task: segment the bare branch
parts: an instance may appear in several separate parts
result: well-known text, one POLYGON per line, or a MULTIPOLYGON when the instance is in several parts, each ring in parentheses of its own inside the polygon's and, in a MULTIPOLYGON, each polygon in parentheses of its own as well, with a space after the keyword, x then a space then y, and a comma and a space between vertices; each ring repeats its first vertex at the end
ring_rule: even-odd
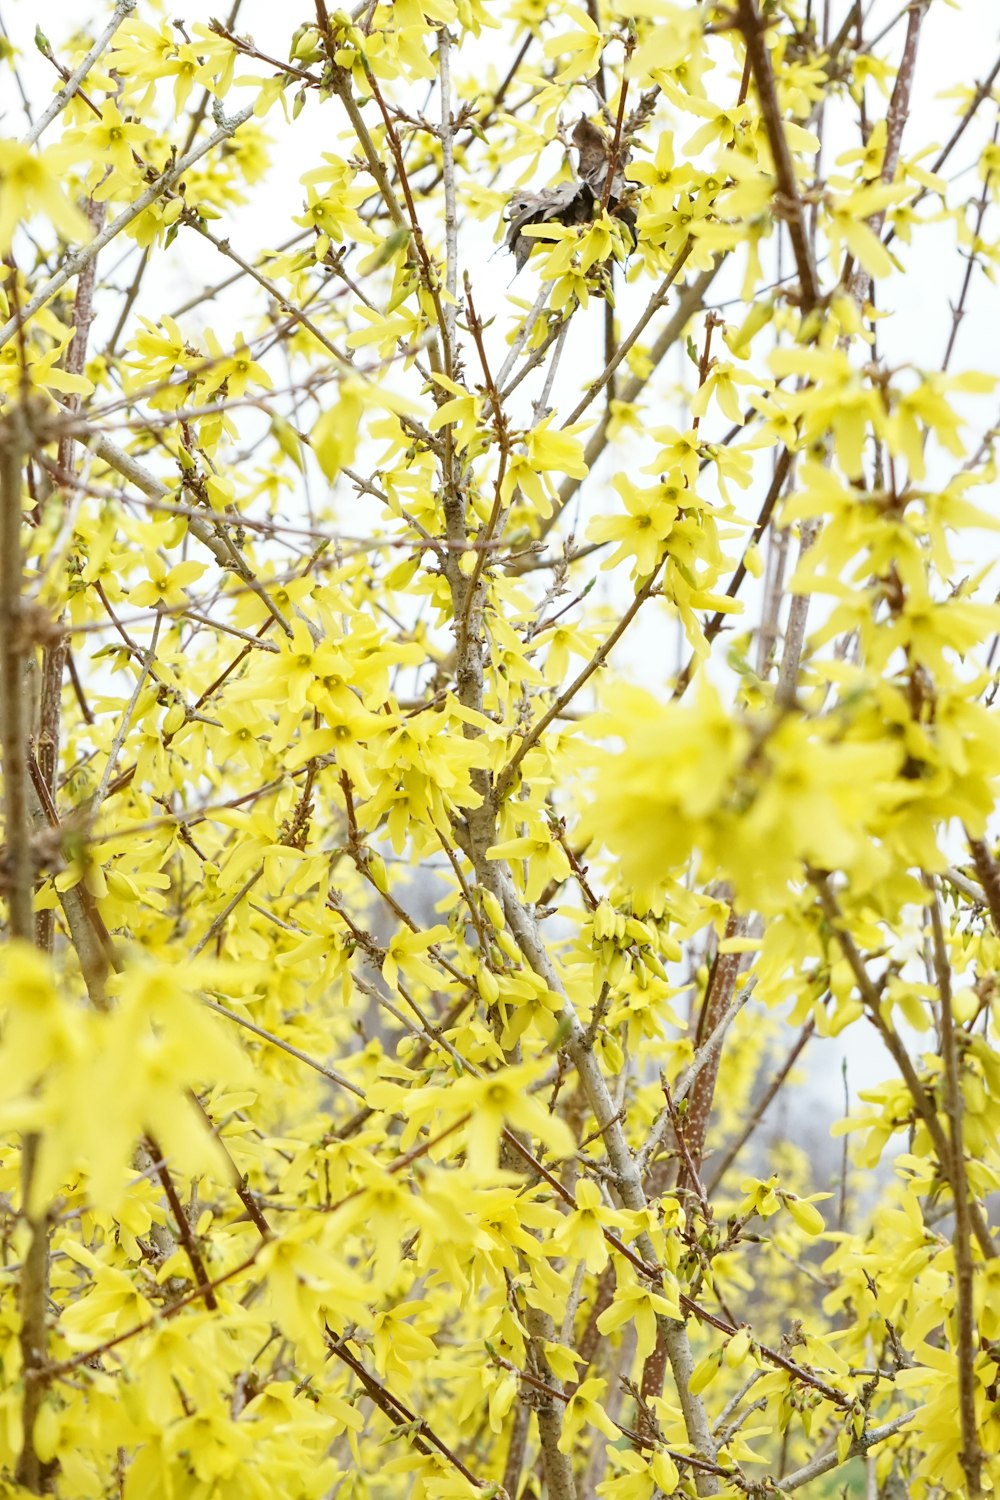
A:
POLYGON ((31 127, 21 143, 29 146, 35 144, 47 128, 75 95, 94 65, 106 50, 125 18, 135 10, 137 0, 117 0, 112 18, 63 86, 57 93, 44 113, 31 127))
POLYGON ((830 1452, 820 1454, 805 1465, 780 1479, 779 1493, 785 1493, 802 1487, 821 1475, 839 1467, 850 1459, 867 1453, 873 1448, 902 1430, 919 1415, 922 1408, 916 1407, 878 1427, 866 1428, 859 1437, 853 1439, 843 1459, 839 1457, 835 1446, 830 1452))
POLYGON ((17 402, 0 418, 0 743, 3 758, 6 860, 5 880, 11 935, 30 941, 33 934, 33 899, 34 867, 28 808, 27 734, 29 729, 24 672, 30 646, 29 625, 22 598, 22 470, 34 440, 29 409, 17 402))
POLYGON ((222 121, 215 132, 163 171, 146 190, 80 250, 69 256, 58 271, 30 298, 17 317, 13 317, 0 328, 0 349, 8 342, 19 326, 26 323, 115 238, 159 198, 177 183, 189 169, 223 141, 230 139, 253 114, 253 105, 246 107, 231 119, 222 121))
POLYGON ((757 9, 756 0, 738 0, 738 24, 746 44, 780 190, 780 199, 776 200, 775 206, 787 223, 799 277, 801 305, 806 314, 816 306, 820 297, 819 284, 802 201, 791 154, 785 133, 770 54, 765 41, 765 28, 757 9))

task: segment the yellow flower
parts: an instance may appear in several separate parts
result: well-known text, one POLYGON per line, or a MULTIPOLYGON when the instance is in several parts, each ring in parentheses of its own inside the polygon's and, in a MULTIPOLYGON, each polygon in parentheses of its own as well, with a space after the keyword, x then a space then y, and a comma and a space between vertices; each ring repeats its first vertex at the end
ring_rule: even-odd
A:
POLYGON ((540 1097, 528 1091, 539 1075, 539 1066, 526 1064, 491 1073, 483 1078, 465 1078, 453 1085, 449 1092, 449 1106, 469 1111, 470 1119, 465 1131, 467 1159, 470 1170, 477 1175, 489 1175, 496 1171, 498 1140, 506 1125, 541 1141, 559 1156, 570 1156, 576 1145, 572 1132, 562 1119, 550 1113, 540 1097))
POLYGON ((517 837, 491 847, 487 852, 487 858, 494 860, 521 860, 525 861, 523 882, 526 897, 529 902, 537 901, 543 890, 553 881, 560 883, 569 877, 571 871, 568 858, 560 843, 541 831, 535 835, 517 837))
POLYGON ((628 1324, 634 1324, 637 1334, 637 1354, 640 1359, 646 1358, 653 1350, 656 1339, 656 1320, 659 1315, 679 1320, 681 1314, 676 1285, 665 1283, 662 1292, 645 1283, 640 1283, 631 1271, 625 1269, 626 1263, 620 1262, 618 1268, 618 1283, 613 1302, 597 1319, 598 1330, 604 1334, 609 1334, 628 1324))
POLYGON ((617 1427, 600 1402, 608 1384, 604 1379, 590 1378, 579 1384, 566 1406, 558 1447, 560 1452, 567 1454, 574 1451, 579 1433, 586 1427, 596 1428, 612 1441, 617 1440, 620 1434, 617 1427))
POLYGON ((633 577, 648 577, 663 557, 665 546, 679 514, 677 487, 661 484, 640 490, 623 473, 615 476, 613 483, 624 503, 626 514, 620 517, 599 517, 590 522, 587 532, 588 538, 595 543, 618 542, 618 548, 602 562, 605 569, 612 567, 629 557, 634 557, 633 577))
POLYGON ((192 560, 184 561, 170 568, 158 553, 146 551, 145 559, 148 578, 131 589, 129 597, 131 604, 139 608, 154 607, 175 610, 184 608, 187 603, 185 586, 203 575, 206 564, 192 560))
POLYGON ((562 1251, 575 1258, 582 1259, 588 1271, 595 1273, 603 1270, 609 1258, 609 1251, 603 1231, 605 1227, 620 1229, 624 1223, 623 1214, 605 1205, 598 1185, 586 1178, 579 1178, 575 1186, 576 1208, 567 1215, 555 1238, 562 1251))
POLYGON ((37 152, 11 139, 0 140, 0 254, 7 254, 10 249, 14 232, 18 225, 37 215, 43 215, 66 240, 88 240, 93 232, 86 218, 65 195, 58 183, 58 167, 53 161, 52 152, 37 152))

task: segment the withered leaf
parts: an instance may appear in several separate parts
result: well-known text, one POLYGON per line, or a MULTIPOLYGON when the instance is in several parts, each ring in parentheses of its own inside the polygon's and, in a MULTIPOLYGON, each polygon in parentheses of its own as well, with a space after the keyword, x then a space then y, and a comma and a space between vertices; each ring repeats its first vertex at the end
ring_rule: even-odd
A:
POLYGON ((537 193, 524 193, 516 195, 507 206, 506 215, 510 225, 506 239, 507 248, 514 254, 518 272, 522 269, 536 241, 520 232, 527 225, 554 220, 563 225, 582 224, 591 218, 595 200, 593 191, 587 182, 571 181, 562 183, 537 193))
POLYGON ((578 175, 588 183, 596 194, 603 194, 608 168, 608 147, 603 133, 583 115, 573 129, 572 139, 578 150, 579 158, 578 175))
MULTIPOLYGON (((534 239, 521 233, 526 225, 554 221, 568 227, 591 221, 596 206, 603 197, 609 166, 609 143, 599 128, 582 116, 574 128, 572 138, 579 154, 579 178, 536 193, 518 193, 508 204, 505 212, 509 225, 505 246, 515 255, 517 273, 522 270, 535 243, 534 239)), ((623 170, 628 158, 628 151, 622 151, 616 169, 607 206, 627 226, 634 247, 636 216, 634 210, 622 201, 627 191, 623 170)))
MULTIPOLYGON (((572 139, 579 152, 579 176, 588 183, 599 200, 603 197, 610 163, 611 142, 605 137, 602 131, 585 117, 581 117, 574 128, 572 139)), ((609 207, 614 213, 616 204, 628 191, 623 171, 630 158, 630 151, 620 143, 609 199, 609 207)))

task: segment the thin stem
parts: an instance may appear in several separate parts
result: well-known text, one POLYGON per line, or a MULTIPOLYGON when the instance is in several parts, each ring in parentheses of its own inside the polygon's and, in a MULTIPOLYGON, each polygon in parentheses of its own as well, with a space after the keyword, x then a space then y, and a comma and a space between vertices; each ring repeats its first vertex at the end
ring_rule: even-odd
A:
POLYGON ((354 1372, 361 1381, 367 1394, 389 1419, 394 1427, 402 1426, 408 1429, 416 1445, 427 1451, 427 1445, 434 1447, 473 1487, 482 1488, 486 1484, 472 1473, 447 1444, 434 1432, 425 1419, 416 1415, 346 1347, 346 1339, 331 1337, 328 1348, 354 1372))
MULTIPOLYGON (((749 549, 758 543, 770 523, 774 508, 791 468, 792 456, 790 450, 784 449, 778 459, 769 489, 761 507, 740 561, 726 589, 726 598, 735 598, 747 574, 749 549)), ((699 658, 693 653, 676 680, 673 692, 674 699, 682 696, 690 682, 699 658)), ((720 631, 727 617, 726 611, 717 611, 704 628, 705 640, 710 643, 720 631)))
POLYGON ((786 1493, 800 1488, 826 1473, 841 1466, 852 1458, 866 1454, 873 1448, 898 1433, 919 1416, 921 1408, 917 1407, 878 1427, 865 1429, 859 1437, 854 1438, 841 1458, 839 1448, 835 1447, 830 1452, 819 1455, 797 1470, 781 1478, 778 1493, 786 1493))
POLYGON ((203 1299, 209 1291, 215 1291, 252 1267, 256 1262, 264 1246, 263 1240, 246 1258, 203 1285, 199 1285, 166 1308, 159 1308, 149 1317, 122 1330, 96 1346, 54 1364, 44 1366, 39 1372, 39 1378, 49 1384, 72 1373, 80 1367, 90 1365, 106 1353, 177 1316, 188 1306, 203 1299))
POLYGON ((632 602, 624 612, 618 623, 577 676, 535 724, 524 735, 519 746, 497 778, 496 795, 498 801, 502 801, 511 787, 525 757, 539 740, 549 726, 561 713, 598 669, 602 666, 614 647, 624 634, 644 602, 652 595, 657 585, 660 569, 659 565, 637 592, 632 602))
MULTIPOLYGON (((931 174, 937 174, 948 159, 984 100, 989 97, 995 83, 1000 75, 1000 58, 998 58, 984 81, 977 86, 971 100, 949 140, 939 153, 928 169, 931 174)), ((930 187, 923 187, 908 204, 911 209, 918 204, 934 190, 930 187)), ((892 226, 884 242, 887 247, 895 237, 896 229, 892 226)))
POLYGON ((233 136, 239 128, 253 116, 253 105, 246 107, 231 119, 223 121, 211 136, 176 161, 156 178, 150 186, 99 233, 76 253, 68 257, 59 270, 34 295, 17 316, 11 318, 0 329, 0 349, 8 342, 20 325, 26 322, 43 307, 102 250, 160 197, 178 182, 189 169, 219 144, 233 136))
MULTIPOLYGON (((971 248, 968 254, 959 297, 952 310, 952 323, 941 367, 942 371, 948 370, 962 320, 965 314, 966 304, 975 268, 979 261, 979 249, 983 223, 994 182, 995 173, 986 170, 977 206, 971 237, 971 248)), ((991 147, 996 148, 1000 134, 1000 115, 999 113, 992 132, 991 147)))
POLYGON ((27 790, 28 778, 27 751, 28 720, 24 674, 29 645, 22 598, 23 572, 21 532, 22 522, 22 470, 33 441, 28 409, 16 403, 0 421, 0 747, 3 759, 7 897, 11 936, 30 941, 33 935, 33 893, 34 873, 27 790))
POLYGON ((308 316, 290 302, 280 288, 233 249, 228 238, 221 239, 213 234, 200 220, 194 212, 185 211, 182 215, 182 220, 186 226, 194 230, 213 245, 220 253, 239 267, 240 275, 248 276, 265 290, 274 300, 279 310, 287 315, 292 321, 305 329, 343 366, 354 368, 353 357, 338 348, 308 316))
MULTIPOLYGON (((776 704, 782 707, 790 707, 795 702, 811 596, 807 593, 797 593, 791 600, 775 697, 776 704)), ((800 563, 812 546, 819 532, 819 522, 811 517, 801 524, 799 542, 799 559, 800 563)))
POLYGON ((207 930, 191 950, 191 958, 196 957, 222 930, 229 916, 249 893, 263 876, 263 867, 259 867, 257 871, 246 880, 243 885, 231 898, 219 914, 215 917, 207 930))
POLYGON ((125 18, 135 10, 137 0, 117 0, 113 16, 103 31, 61 89, 57 93, 44 113, 32 126, 22 140, 22 145, 33 146, 48 127, 74 96, 96 62, 104 53, 125 18))
POLYGON ((163 615, 157 611, 150 644, 143 656, 140 669, 132 695, 122 715, 121 721, 113 739, 99 783, 90 801, 90 806, 95 814, 99 812, 105 798, 114 768, 132 722, 132 718, 155 660, 157 646, 163 615))
POLYGON ((206 1309, 216 1310, 218 1303, 208 1277, 200 1249, 194 1235, 186 1212, 181 1202, 166 1162, 165 1155, 155 1138, 147 1132, 147 1138, 155 1165, 154 1169, 162 1187, 177 1226, 178 1236, 190 1263, 196 1284, 202 1289, 206 1309))
POLYGON ((679 275, 693 248, 692 242, 688 240, 678 253, 668 273, 628 335, 619 345, 613 357, 598 377, 588 387, 584 395, 562 425, 568 427, 578 421, 596 396, 602 391, 618 367, 627 356, 655 314, 664 304, 671 288, 679 275))
MULTIPOLYGON (((236 571, 241 579, 261 600, 273 618, 290 638, 293 633, 291 625, 259 581, 236 544, 225 531, 216 531, 208 520, 189 513, 187 517, 189 530, 212 553, 220 567, 227 571, 236 571)), ((76 438, 152 500, 167 500, 171 493, 170 489, 134 458, 120 449, 101 433, 88 428, 76 438)))
POLYGON ((363 1103, 367 1102, 363 1091, 341 1074, 271 1032, 213 1000, 203 997, 202 1002, 207 1008, 231 1021, 262 1040, 295 1058, 333 1083, 356 1096, 363 1103))
POLYGON ((15 1473, 18 1482, 34 1493, 44 1493, 44 1467, 35 1448, 34 1431, 45 1388, 43 1373, 46 1361, 46 1307, 49 1290, 48 1214, 35 1212, 31 1206, 34 1178, 40 1139, 36 1134, 27 1134, 22 1141, 21 1181, 22 1185, 22 1212, 29 1229, 29 1240, 19 1280, 19 1301, 21 1324, 19 1338, 22 1366, 23 1394, 21 1408, 23 1438, 15 1473))
MULTIPOLYGON (((651 348, 647 357, 648 373, 631 378, 620 390, 618 399, 624 407, 634 404, 667 354, 677 343, 691 319, 701 310, 707 290, 724 264, 724 257, 720 255, 709 269, 702 272, 681 291, 676 309, 651 348)), ((580 487, 580 479, 567 477, 560 487, 552 518, 542 521, 538 534, 543 537, 551 530, 580 487)), ((590 470, 609 443, 609 424, 606 417, 589 440, 584 453, 584 462, 590 470)), ((610 376, 614 371, 606 368, 605 374, 610 376)))
MULTIPOLYGON (((952 1156, 950 1143, 939 1119, 935 1103, 920 1079, 915 1067, 896 1031, 882 1015, 880 996, 868 973, 863 959, 848 928, 843 914, 825 876, 813 871, 811 878, 818 892, 821 905, 851 970, 868 1013, 898 1068, 927 1131, 942 1170, 950 1181, 952 1156)), ((988 1227, 976 1199, 969 1199, 968 1208, 972 1230, 983 1254, 988 1260, 998 1255, 988 1227)))
POLYGON ((503 386, 508 378, 544 307, 552 287, 548 282, 543 282, 536 297, 535 302, 525 317, 510 349, 496 377, 496 384, 503 398, 510 393, 503 386))
POLYGON ((939 898, 932 879, 928 877, 934 970, 941 1010, 941 1049, 944 1066, 944 1099, 951 1149, 950 1177, 954 1201, 954 1230, 952 1240, 956 1296, 955 1312, 960 1425, 962 1438, 960 1461, 966 1477, 969 1500, 978 1500, 982 1493, 982 1452, 979 1441, 976 1402, 977 1380, 975 1366, 977 1348, 969 1206, 969 1187, 966 1169, 963 1130, 964 1103, 960 1073, 960 1060, 952 1004, 951 970, 946 947, 939 898))
POLYGON ((738 24, 745 40, 780 190, 775 200, 775 209, 787 223, 799 277, 801 306, 806 314, 817 305, 820 295, 817 273, 791 153, 785 133, 770 54, 764 40, 765 28, 757 9, 756 0, 738 0, 738 24))
POLYGON ((454 128, 451 110, 450 35, 445 27, 438 32, 438 48, 441 100, 441 120, 440 135, 442 152, 445 217, 446 269, 445 288, 448 299, 444 309, 446 341, 451 351, 449 363, 454 365, 458 306, 457 298, 458 276, 458 225, 455 178, 454 141, 454 128))

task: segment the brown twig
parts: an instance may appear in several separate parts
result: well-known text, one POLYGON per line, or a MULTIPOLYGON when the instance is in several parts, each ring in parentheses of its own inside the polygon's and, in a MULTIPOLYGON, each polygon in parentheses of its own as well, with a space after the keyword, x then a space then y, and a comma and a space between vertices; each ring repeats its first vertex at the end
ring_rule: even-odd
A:
POLYGON ((202 1002, 208 1009, 229 1020, 271 1045, 285 1052, 339 1087, 353 1094, 364 1102, 365 1096, 363 1091, 338 1072, 271 1032, 213 1000, 203 997, 202 1002))
MULTIPOLYGON (((588 385, 586 392, 562 425, 567 428, 576 422, 599 393, 628 354, 658 310, 664 305, 668 294, 684 266, 693 248, 692 241, 687 241, 675 258, 667 275, 630 332, 619 344, 612 358, 598 377, 588 385)), ((689 311, 685 322, 692 315, 689 311)))
MULTIPOLYGON (((880 996, 870 977, 826 876, 814 871, 810 877, 817 890, 821 905, 851 970, 869 1017, 877 1029, 900 1072, 929 1136, 942 1171, 951 1182, 951 1146, 939 1120, 935 1102, 922 1082, 901 1040, 890 1022, 883 1017, 880 996)), ((972 1231, 986 1259, 995 1259, 997 1252, 987 1224, 975 1199, 968 1199, 968 1210, 972 1231)))
POLYGON ((424 1451, 433 1446, 470 1484, 478 1488, 484 1487, 485 1482, 477 1478, 454 1452, 435 1432, 423 1417, 419 1417, 375 1375, 366 1369, 362 1362, 347 1347, 347 1339, 339 1338, 328 1329, 329 1339, 328 1346, 333 1354, 348 1366, 360 1380, 367 1394, 394 1426, 409 1427, 414 1443, 424 1451))
POLYGON ((959 1457, 967 1481, 969 1500, 978 1500, 982 1493, 982 1451, 980 1447, 976 1409, 976 1330, 974 1296, 974 1272, 971 1249, 968 1184, 963 1133, 964 1107, 957 1036, 952 1007, 951 969, 947 954, 939 898, 932 878, 928 877, 933 963, 941 1011, 941 1053, 944 1066, 944 1106, 949 1128, 950 1174, 954 1204, 954 1229, 952 1240, 956 1296, 955 1319, 957 1331, 956 1350, 962 1447, 959 1457))
POLYGON ((149 1317, 131 1325, 97 1345, 59 1362, 45 1365, 38 1372, 38 1378, 48 1384, 71 1374, 80 1367, 91 1366, 105 1354, 145 1332, 178 1316, 184 1308, 204 1298, 209 1291, 213 1292, 254 1266, 264 1246, 262 1240, 245 1259, 203 1285, 198 1285, 190 1292, 165 1308, 160 1308, 149 1317))
MULTIPOLYGON (((697 1187, 697 1170, 700 1166, 710 1118, 722 1049, 717 1049, 699 1074, 687 1098, 688 1107, 684 1122, 684 1144, 686 1153, 692 1165, 692 1183, 697 1187)), ((732 1000, 742 961, 742 953, 717 951, 714 956, 698 1021, 694 1041, 696 1050, 707 1040, 727 1010, 732 1000)), ((747 925, 745 918, 731 909, 724 932, 724 940, 735 939, 745 934, 747 925)), ((678 1189, 683 1184, 679 1178, 678 1189)))
POLYGON ((11 935, 31 942, 33 935, 33 901, 34 863, 28 807, 28 779, 27 748, 28 722, 24 673, 28 655, 27 623, 22 596, 23 577, 22 528, 22 469, 33 444, 32 421, 29 408, 15 402, 0 419, 0 744, 3 760, 5 829, 5 885, 11 935))
POLYGON ((482 323, 475 309, 469 277, 466 272, 465 287, 469 328, 475 342, 484 374, 485 390, 491 404, 499 454, 497 474, 494 483, 494 501, 490 515, 478 535, 479 549, 476 554, 472 572, 464 588, 464 598, 456 632, 456 660, 462 662, 469 647, 470 624, 483 570, 487 562, 489 545, 497 532, 502 513, 502 490, 510 449, 509 429, 503 410, 501 397, 494 382, 484 344, 482 323))
POLYGON ((619 101, 613 136, 608 154, 608 166, 600 204, 601 214, 607 210, 613 188, 615 176, 619 168, 623 142, 623 126, 628 88, 627 66, 635 47, 635 27, 630 25, 626 40, 621 83, 619 90, 619 101))
POLYGON ((770 54, 764 40, 765 28, 754 0, 738 0, 738 26, 745 40, 780 190, 780 197, 776 197, 775 207, 787 224, 799 278, 801 306, 808 314, 820 300, 819 284, 802 201, 797 182, 793 161, 784 129, 770 54))
MULTIPOLYGON (((783 1370, 794 1379, 814 1389, 825 1399, 841 1409, 850 1409, 853 1405, 853 1398, 838 1390, 820 1377, 810 1367, 803 1365, 774 1349, 755 1340, 754 1347, 767 1362, 776 1368, 783 1370)), ((736 1325, 717 1316, 682 1292, 679 1300, 682 1308, 696 1316, 702 1322, 732 1338, 739 1330, 736 1325)))
MULTIPOLYGON (((903 51, 886 116, 886 143, 880 179, 883 183, 892 184, 897 169, 903 132, 908 118, 920 31, 930 0, 913 0, 909 7, 903 51)), ((865 269, 858 269, 851 281, 851 289, 859 305, 863 305, 870 291, 871 277, 865 269)), ((868 222, 875 236, 880 235, 885 220, 885 208, 877 211, 868 222)))
MULTIPOLYGON (((952 135, 928 169, 931 174, 937 174, 948 159, 981 105, 990 95, 994 85, 1000 75, 1000 58, 998 58, 984 81, 977 86, 972 99, 963 114, 952 135)), ((922 187, 910 202, 911 210, 934 190, 930 187, 922 187)), ((896 233, 895 227, 891 227, 884 242, 887 247, 894 238, 896 233)))
POLYGON ((995 934, 1000 935, 1000 869, 984 840, 969 837, 969 845, 978 878, 981 884, 995 934))
POLYGON ((49 1218, 47 1210, 30 1207, 40 1139, 36 1133, 23 1135, 21 1167, 22 1213, 28 1228, 29 1237, 19 1281, 19 1308, 21 1323, 19 1338, 22 1368, 23 1394, 21 1404, 22 1444, 15 1471, 16 1480, 34 1493, 43 1493, 46 1466, 42 1463, 35 1445, 35 1427, 44 1394, 47 1339, 46 1310, 49 1292, 49 1218))
MULTIPOLYGON (((726 598, 736 598, 747 573, 747 562, 750 548, 758 543, 769 525, 777 501, 790 471, 793 455, 788 448, 782 450, 776 465, 772 480, 741 558, 726 589, 726 598)), ((672 695, 676 699, 682 696, 689 684, 699 658, 693 653, 677 678, 672 695)), ((719 633, 727 617, 727 612, 717 611, 703 629, 706 641, 710 644, 719 633)))
MULTIPOLYGON (((948 370, 962 320, 965 314, 966 303, 971 285, 974 270, 979 260, 980 238, 984 219, 989 202, 995 174, 986 170, 976 209, 975 220, 971 236, 971 248, 968 254, 959 297, 952 309, 952 322, 941 366, 942 371, 948 370)), ((1000 115, 999 113, 992 132, 991 146, 995 151, 1000 133, 1000 115)))
POLYGON ((147 1131, 147 1139, 157 1175, 176 1223, 178 1236, 191 1264, 195 1282, 201 1290, 206 1308, 214 1311, 218 1305, 214 1290, 208 1277, 199 1247, 193 1233, 190 1222, 174 1185, 164 1153, 155 1138, 147 1131))

